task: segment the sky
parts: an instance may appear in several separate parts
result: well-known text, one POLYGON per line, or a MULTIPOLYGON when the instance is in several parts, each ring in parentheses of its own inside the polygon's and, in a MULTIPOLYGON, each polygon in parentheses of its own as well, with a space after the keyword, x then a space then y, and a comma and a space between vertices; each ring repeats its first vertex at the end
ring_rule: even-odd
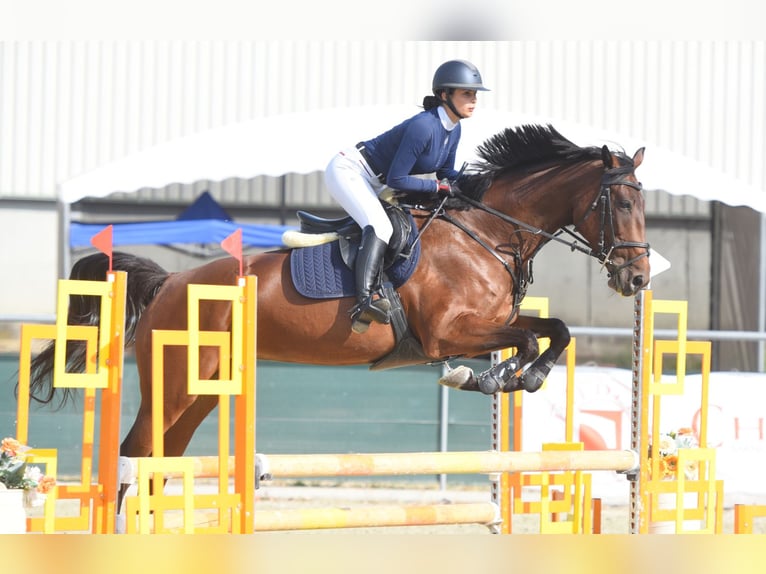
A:
POLYGON ((416 0, 387 0, 383 2, 349 2, 345 0, 133 0, 0 0, 0 39, 252 39, 457 40, 612 39, 756 39, 766 37, 766 31, 762 25, 759 0, 731 0, 712 2, 693 0, 646 0, 620 3, 601 0, 464 0, 452 1, 416 0))

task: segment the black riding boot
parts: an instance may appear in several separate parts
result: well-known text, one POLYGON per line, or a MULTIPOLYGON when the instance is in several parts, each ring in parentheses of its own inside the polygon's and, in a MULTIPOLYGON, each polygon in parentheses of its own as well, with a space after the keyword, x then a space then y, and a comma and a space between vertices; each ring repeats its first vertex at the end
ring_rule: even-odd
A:
POLYGON ((361 333, 365 332, 372 321, 385 324, 390 323, 389 311, 391 307, 390 303, 386 298, 380 297, 373 300, 373 289, 377 287, 377 283, 383 263, 383 258, 388 244, 376 236, 372 227, 367 225, 363 230, 361 243, 356 257, 355 268, 355 275, 357 298, 358 304, 351 310, 352 328, 354 332, 361 333))

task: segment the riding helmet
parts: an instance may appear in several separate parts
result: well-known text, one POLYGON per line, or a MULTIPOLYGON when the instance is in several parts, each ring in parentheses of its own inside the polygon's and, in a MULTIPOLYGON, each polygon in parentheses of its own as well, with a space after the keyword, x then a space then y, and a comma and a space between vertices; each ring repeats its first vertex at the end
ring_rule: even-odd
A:
POLYGON ((434 74, 432 88, 435 94, 441 90, 447 88, 461 88, 482 91, 489 91, 489 89, 483 86, 482 79, 479 71, 476 66, 469 62, 464 60, 450 60, 440 65, 434 74))

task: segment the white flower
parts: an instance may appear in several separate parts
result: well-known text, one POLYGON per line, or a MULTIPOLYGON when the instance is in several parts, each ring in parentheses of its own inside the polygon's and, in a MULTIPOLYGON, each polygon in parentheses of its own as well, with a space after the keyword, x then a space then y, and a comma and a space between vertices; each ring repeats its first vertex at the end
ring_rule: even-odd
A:
POLYGON ((676 436, 676 444, 678 448, 694 448, 698 447, 697 441, 694 435, 688 434, 682 434, 676 436))
MULTIPOLYGON (((698 448, 699 444, 693 430, 689 428, 682 428, 668 433, 661 433, 658 438, 657 451, 660 461, 660 478, 672 478, 677 477, 678 449, 687 449, 698 448)), ((693 460, 688 462, 682 471, 687 479, 692 480, 697 478, 698 472, 698 462, 693 460)))
POLYGON ((29 479, 37 483, 41 481, 43 474, 39 467, 35 466, 27 466, 25 469, 25 478, 29 479))
POLYGON ((664 457, 676 454, 678 446, 673 436, 669 434, 662 433, 660 437, 658 445, 658 449, 660 456, 664 457))

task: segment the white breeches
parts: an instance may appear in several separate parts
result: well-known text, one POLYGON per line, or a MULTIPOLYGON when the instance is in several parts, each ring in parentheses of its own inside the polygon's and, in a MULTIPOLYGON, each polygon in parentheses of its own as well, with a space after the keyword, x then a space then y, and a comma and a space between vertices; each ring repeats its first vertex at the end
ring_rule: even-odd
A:
POLYGON ((379 181, 355 147, 351 147, 336 154, 329 163, 325 172, 325 181, 331 195, 343 208, 363 229, 367 226, 372 226, 377 237, 387 243, 390 239, 394 229, 377 195, 385 189, 385 185, 379 181))

